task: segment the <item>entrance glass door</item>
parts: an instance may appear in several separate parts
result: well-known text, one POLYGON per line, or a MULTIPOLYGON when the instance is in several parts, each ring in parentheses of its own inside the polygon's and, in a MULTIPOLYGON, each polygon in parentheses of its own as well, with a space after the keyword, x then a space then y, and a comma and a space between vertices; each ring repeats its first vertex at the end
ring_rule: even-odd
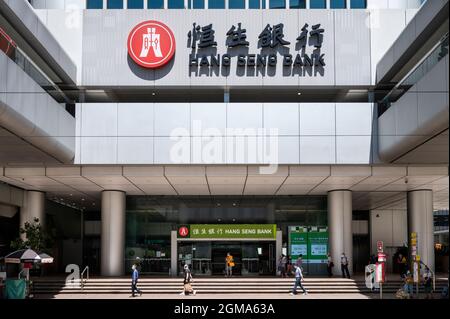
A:
POLYGON ((230 253, 233 257, 235 265, 233 269, 233 276, 241 275, 242 267, 242 250, 241 243, 237 242, 212 242, 212 274, 217 275, 224 276, 226 263, 225 262, 227 253, 230 253))

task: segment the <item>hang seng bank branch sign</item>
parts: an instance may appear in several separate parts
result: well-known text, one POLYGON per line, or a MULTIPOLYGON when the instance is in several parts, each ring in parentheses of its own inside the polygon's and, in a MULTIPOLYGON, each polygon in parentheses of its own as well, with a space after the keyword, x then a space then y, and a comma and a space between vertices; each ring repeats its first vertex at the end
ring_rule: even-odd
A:
POLYGON ((178 227, 177 235, 178 239, 207 239, 211 240, 218 239, 239 239, 262 240, 276 240, 276 224, 191 224, 189 225, 182 225, 178 227))
POLYGON ((268 24, 261 31, 257 39, 247 39, 247 31, 241 22, 231 26, 229 30, 224 36, 227 53, 221 55, 208 53, 220 46, 220 42, 216 42, 216 35, 212 24, 201 26, 194 22, 192 28, 188 33, 188 45, 191 49, 189 60, 189 66, 192 68, 205 68, 216 67, 229 68, 234 62, 239 67, 245 67, 263 69, 276 67, 280 60, 284 68, 309 68, 318 71, 326 65, 325 60, 325 54, 321 52, 325 29, 321 28, 321 24, 310 25, 306 22, 298 33, 298 37, 294 39, 287 39, 284 34, 284 24, 280 23, 272 25, 268 24), (249 52, 250 41, 257 41, 257 46, 260 52, 249 52), (295 42, 295 53, 290 53, 289 47, 294 40, 295 42), (249 53, 243 54, 232 53, 240 48, 249 53), (279 57, 279 52, 288 52, 281 55, 281 59, 279 57))
MULTIPOLYGON (((297 32, 298 36, 292 39, 285 36, 284 31, 285 27, 283 23, 273 24, 267 24, 263 30, 258 31, 258 37, 254 39, 247 38, 247 30, 241 22, 231 25, 225 34, 216 34, 213 24, 200 25, 194 22, 191 29, 187 33, 187 46, 190 51, 189 60, 190 76, 200 76, 209 70, 221 70, 225 72, 215 72, 218 76, 227 74, 227 70, 235 64, 236 69, 251 68, 260 71, 263 75, 276 69, 277 65, 281 63, 283 67, 283 75, 301 74, 305 72, 313 72, 323 74, 325 64, 325 54, 321 52, 324 39, 325 30, 320 23, 314 24, 304 23, 303 27, 297 32), (250 51, 250 41, 257 41, 257 50, 250 51), (292 70, 286 73, 286 69, 292 70), (216 51, 225 52, 221 54, 216 51)), ((176 46, 175 37, 170 27, 159 21, 150 20, 139 23, 131 30, 128 37, 128 54, 135 63, 144 68, 151 69, 163 67, 174 57, 176 46)), ((183 39, 182 43, 186 43, 183 39)))

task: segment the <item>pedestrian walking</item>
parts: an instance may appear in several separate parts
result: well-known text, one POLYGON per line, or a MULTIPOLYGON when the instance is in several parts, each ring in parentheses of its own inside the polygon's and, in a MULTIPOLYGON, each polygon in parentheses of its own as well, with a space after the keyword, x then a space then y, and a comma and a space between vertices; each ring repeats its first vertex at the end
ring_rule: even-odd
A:
POLYGON ((334 266, 334 264, 332 260, 331 254, 329 252, 327 255, 327 267, 328 277, 332 277, 332 270, 334 266))
POLYGON ((341 259, 341 264, 342 278, 345 278, 347 276, 348 279, 350 279, 350 274, 348 268, 348 259, 344 252, 343 254, 342 252, 341 259))
POLYGON ((136 264, 133 264, 132 269, 132 297, 135 297, 136 292, 137 293, 141 296, 142 295, 142 291, 137 288, 137 285, 139 276, 139 272, 138 272, 136 264))
POLYGON ((278 262, 277 271, 277 277, 278 275, 282 277, 282 260, 283 256, 282 254, 279 258, 278 262))
POLYGON ((189 295, 191 294, 196 295, 196 291, 192 288, 192 274, 187 264, 185 264, 184 267, 183 272, 184 270, 184 276, 183 283, 184 285, 183 292, 179 294, 181 295, 189 295))
POLYGON ((230 277, 232 276, 232 272, 233 268, 235 265, 233 256, 228 252, 226 257, 225 259, 226 269, 225 267, 226 273, 226 277, 230 277))
POLYGON ((281 276, 282 278, 286 278, 287 276, 287 264, 288 262, 287 258, 283 253, 281 260, 281 276))
POLYGON ((297 293, 297 287, 300 287, 303 291, 303 295, 307 295, 308 294, 305 288, 303 287, 302 282, 304 279, 303 275, 302 268, 297 266, 298 265, 294 265, 295 271, 295 281, 293 289, 290 295, 296 295, 297 293))
POLYGON ((286 264, 287 270, 287 276, 290 277, 292 273, 292 260, 290 255, 288 255, 287 258, 287 266, 286 264))
POLYGON ((405 283, 403 287, 404 293, 408 296, 406 297, 410 299, 413 298, 413 284, 414 282, 413 277, 410 271, 408 270, 404 278, 405 283))

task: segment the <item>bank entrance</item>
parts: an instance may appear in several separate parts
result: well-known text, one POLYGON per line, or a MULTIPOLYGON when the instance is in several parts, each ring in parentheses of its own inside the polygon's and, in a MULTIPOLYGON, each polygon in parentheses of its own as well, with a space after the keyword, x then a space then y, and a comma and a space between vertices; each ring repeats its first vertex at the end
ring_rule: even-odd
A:
POLYGON ((178 264, 178 269, 181 270, 184 265, 188 263, 194 275, 201 276, 225 276, 225 259, 228 253, 232 254, 235 265, 233 269, 233 276, 272 276, 276 274, 275 242, 271 241, 212 241, 208 242, 190 241, 184 241, 179 243, 178 248, 179 259, 178 264))
POLYGON ((236 265, 233 271, 233 276, 276 276, 279 258, 282 254, 289 255, 293 262, 303 254, 303 269, 309 275, 326 275, 326 256, 328 240, 327 201, 326 196, 160 196, 127 196, 126 219, 125 269, 129 270, 138 257, 141 267, 141 274, 162 276, 182 274, 183 265, 188 264, 196 276, 224 276, 226 254, 229 252, 233 255, 236 265))

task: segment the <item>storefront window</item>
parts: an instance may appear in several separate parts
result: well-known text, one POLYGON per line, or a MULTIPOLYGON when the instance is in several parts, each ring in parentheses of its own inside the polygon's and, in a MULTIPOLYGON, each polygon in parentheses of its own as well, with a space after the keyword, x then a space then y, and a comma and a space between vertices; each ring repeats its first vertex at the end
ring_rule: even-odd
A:
POLYGON ((310 8, 313 9, 326 9, 326 0, 310 0, 310 8))
POLYGON ((88 9, 103 9, 103 0, 87 0, 86 7, 88 9))
POLYGON ((148 8, 151 9, 164 9, 164 0, 148 0, 148 8))
MULTIPOLYGON (((279 196, 275 198, 263 196, 246 196, 242 197, 224 196, 213 197, 205 196, 164 196, 160 197, 130 196, 127 199, 126 228, 126 248, 125 255, 127 270, 135 262, 138 256, 141 261, 141 273, 168 274, 170 269, 171 239, 171 231, 177 231, 180 225, 191 225, 195 224, 208 225, 214 224, 229 225, 249 224, 272 225, 281 230, 283 235, 283 243, 287 244, 289 240, 289 227, 296 226, 314 227, 321 226, 327 226, 327 201, 325 196, 279 196)), ((178 241, 178 272, 183 265, 188 264, 196 275, 223 275, 225 257, 228 251, 235 257, 236 265, 236 274, 247 275, 274 275, 276 271, 275 240, 268 238, 261 238, 256 241, 247 241, 232 237, 224 239, 218 237, 210 241, 205 241, 188 238, 183 238, 178 241)), ((312 272, 319 270, 311 268, 312 272)))

